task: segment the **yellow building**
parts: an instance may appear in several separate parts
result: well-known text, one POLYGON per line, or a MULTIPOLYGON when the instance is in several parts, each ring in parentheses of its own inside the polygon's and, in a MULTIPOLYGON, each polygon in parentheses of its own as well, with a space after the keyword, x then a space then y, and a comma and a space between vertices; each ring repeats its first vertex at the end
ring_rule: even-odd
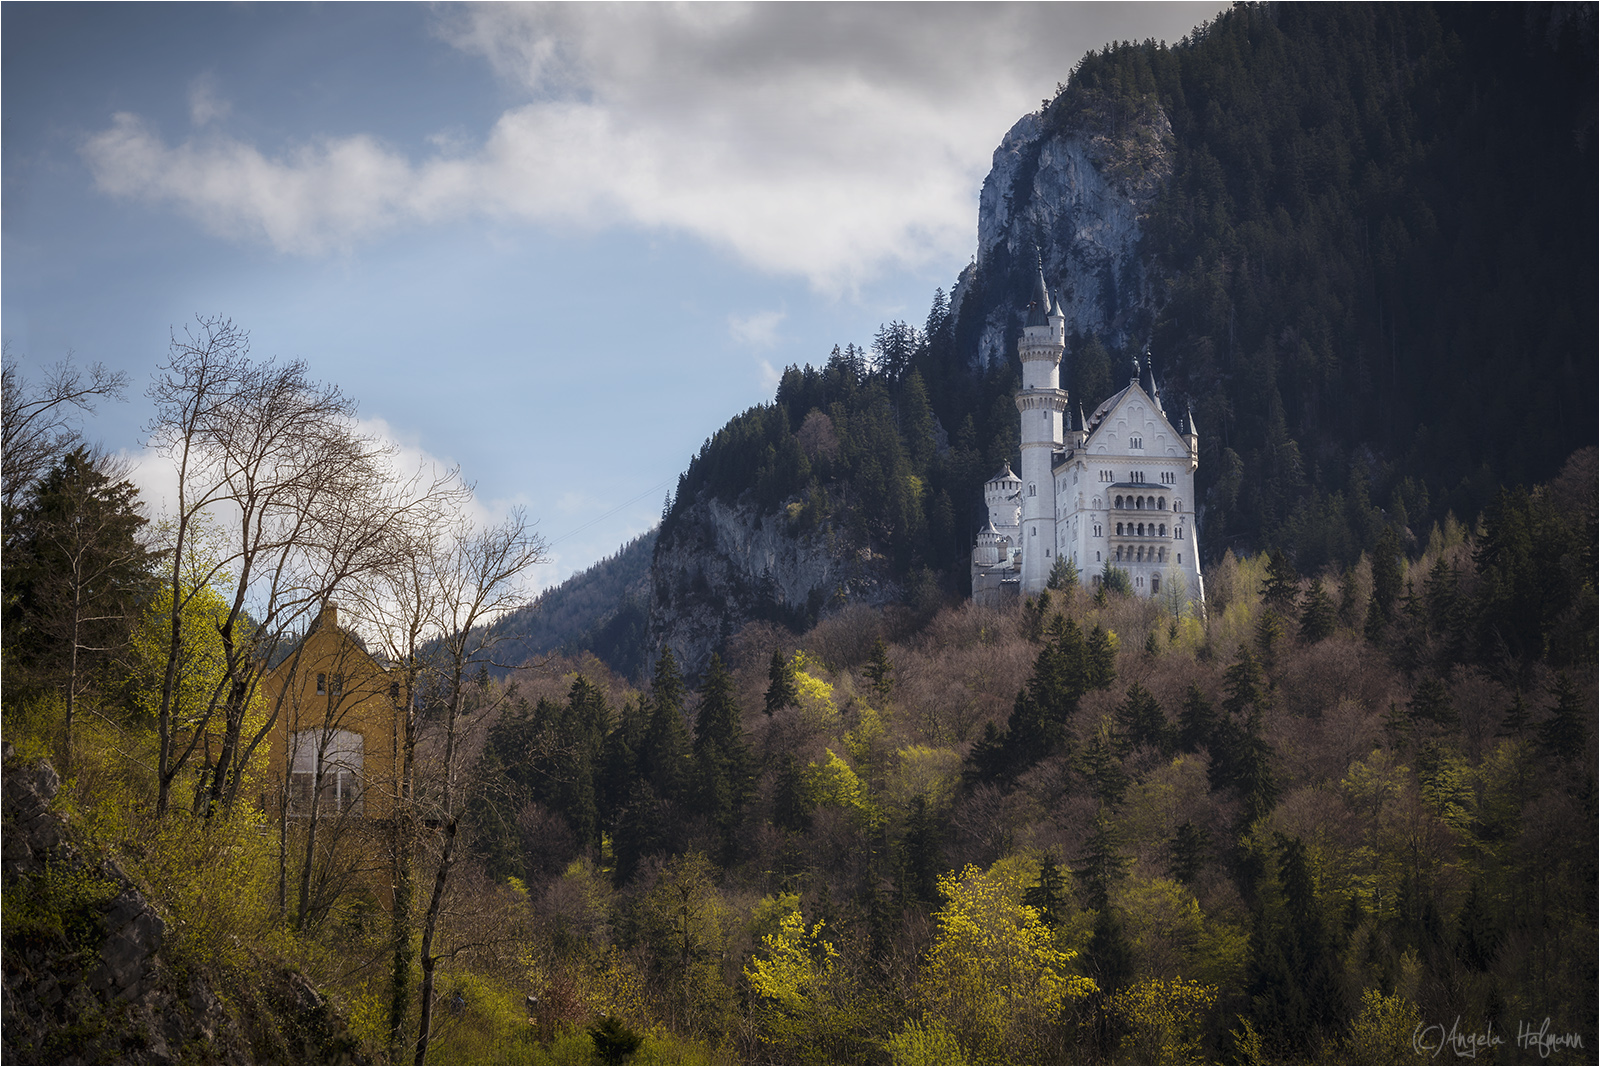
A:
POLYGON ((270 747, 268 790, 262 807, 275 815, 286 801, 291 820, 310 817, 320 772, 320 785, 315 810, 319 819, 345 818, 384 819, 391 815, 399 747, 398 733, 408 698, 401 670, 391 670, 368 652, 358 638, 338 625, 337 606, 329 602, 319 614, 302 643, 264 677, 260 687, 268 708, 278 709, 270 747))

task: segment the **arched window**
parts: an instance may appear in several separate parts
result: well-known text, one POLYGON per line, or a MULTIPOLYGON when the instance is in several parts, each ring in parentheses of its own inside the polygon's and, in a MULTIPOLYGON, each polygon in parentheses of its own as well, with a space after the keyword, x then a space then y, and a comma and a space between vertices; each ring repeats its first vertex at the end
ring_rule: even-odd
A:
POLYGON ((1152 595, 1159 594, 1159 586, 1160 580, 1159 576, 1153 576, 1151 580, 1151 589, 1152 595))
POLYGON ((1165 498, 1158 498, 1158 510, 1165 510, 1166 508, 1167 502, 1165 498))
POLYGON ((1159 524, 1159 536, 1165 537, 1167 532, 1166 524, 1159 524))
POLYGON ((1123 500, 1122 496, 1118 495, 1114 500, 1114 507, 1121 509, 1123 506, 1123 500))
POLYGON ((1123 523, 1116 523, 1116 536, 1123 536, 1123 523))
POLYGON ((1031 497, 1036 497, 1036 485, 1033 483, 1029 483, 1029 491, 1028 495, 1031 497))

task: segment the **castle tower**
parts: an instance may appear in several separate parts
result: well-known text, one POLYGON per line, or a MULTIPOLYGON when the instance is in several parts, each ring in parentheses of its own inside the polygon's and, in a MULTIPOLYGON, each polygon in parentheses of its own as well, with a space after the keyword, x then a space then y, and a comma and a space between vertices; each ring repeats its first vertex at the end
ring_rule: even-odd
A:
POLYGON ((1022 507, 1020 536, 1022 553, 1021 593, 1033 596, 1043 590, 1054 561, 1056 509, 1051 456, 1063 446, 1062 414, 1067 404, 1067 392, 1060 388, 1060 365, 1065 349, 1065 316, 1046 288, 1041 268, 1033 301, 1029 304, 1019 351, 1023 369, 1023 386, 1015 398, 1021 419, 1021 459, 1022 507))

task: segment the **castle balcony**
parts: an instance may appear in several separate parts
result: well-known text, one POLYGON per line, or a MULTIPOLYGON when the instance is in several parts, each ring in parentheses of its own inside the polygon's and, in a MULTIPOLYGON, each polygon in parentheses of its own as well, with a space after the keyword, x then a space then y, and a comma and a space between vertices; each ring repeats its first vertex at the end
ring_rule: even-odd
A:
POLYGON ((1153 511, 1171 513, 1171 499, 1167 494, 1158 492, 1144 494, 1115 494, 1110 499, 1110 512, 1138 512, 1147 513, 1153 511))
POLYGON ((1166 523, 1151 522, 1137 523, 1123 521, 1113 523, 1111 527, 1110 539, 1114 545, 1124 541, 1135 543, 1173 540, 1173 526, 1166 523))

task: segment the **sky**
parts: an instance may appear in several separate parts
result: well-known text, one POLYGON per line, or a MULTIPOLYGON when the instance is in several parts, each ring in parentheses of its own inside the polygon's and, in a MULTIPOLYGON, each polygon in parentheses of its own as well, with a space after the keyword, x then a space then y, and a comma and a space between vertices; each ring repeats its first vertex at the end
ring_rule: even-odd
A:
POLYGON ((7 360, 32 381, 64 357, 127 372, 127 400, 100 404, 85 436, 135 464, 135 480, 159 509, 165 468, 143 445, 152 408, 144 393, 173 336, 202 316, 225 316, 249 331, 254 356, 298 359, 358 400, 363 423, 418 460, 460 465, 486 518, 523 506, 550 547, 532 588, 548 587, 602 559, 658 521, 665 498, 703 441, 738 412, 770 400, 785 365, 822 364, 835 344, 868 344, 882 322, 924 322, 936 287, 948 290, 975 250, 978 195, 994 149, 1015 120, 1040 107, 1086 52, 1118 39, 1178 40, 1221 4, 489 4, 5 4, 0 7, 0 328, 7 360))

